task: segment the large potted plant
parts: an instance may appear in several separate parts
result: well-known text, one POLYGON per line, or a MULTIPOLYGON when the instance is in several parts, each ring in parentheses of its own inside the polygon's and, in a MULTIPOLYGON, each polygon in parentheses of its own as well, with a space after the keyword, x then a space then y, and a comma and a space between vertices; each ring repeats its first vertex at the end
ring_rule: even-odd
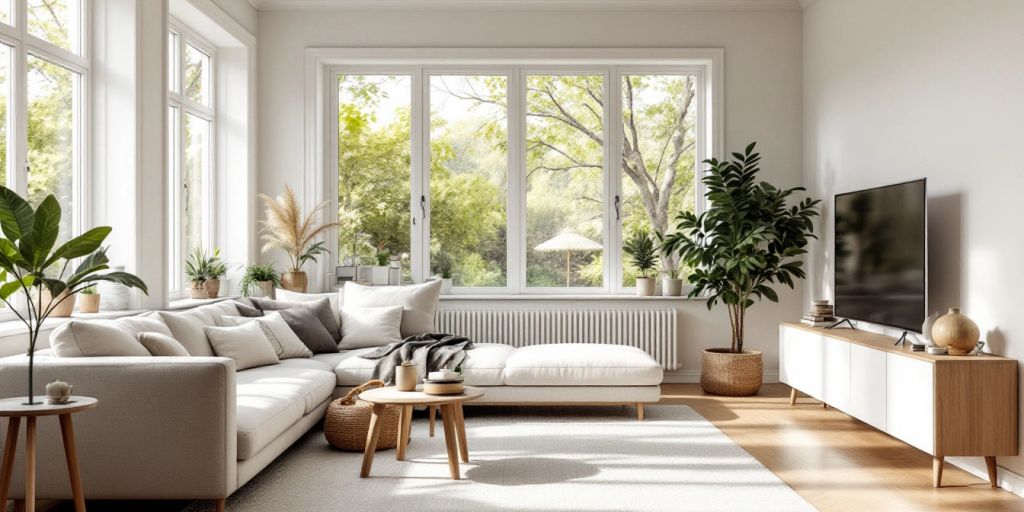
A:
POLYGON ((61 209, 54 195, 48 195, 35 209, 26 201, 8 188, 0 186, 0 229, 4 235, 0 242, 0 298, 28 329, 29 343, 28 399, 25 405, 41 405, 34 398, 34 354, 43 324, 53 311, 71 296, 102 281, 118 283, 148 293, 146 286, 136 275, 125 272, 107 272, 109 262, 102 244, 113 228, 105 226, 93 228, 53 249, 59 237, 61 209), (26 298, 27 304, 19 308, 11 301, 19 293, 26 298), (44 291, 55 300, 47 302, 43 300, 44 291))
POLYGON ((653 276, 658 260, 654 239, 648 229, 644 227, 633 229, 623 247, 623 252, 630 257, 630 263, 640 275, 636 279, 636 295, 641 296, 653 296, 656 288, 656 280, 653 276))
POLYGON ((272 298, 274 297, 274 290, 276 286, 280 286, 280 276, 271 263, 263 265, 250 265, 245 268, 239 284, 241 294, 246 297, 251 296, 254 291, 259 292, 258 296, 272 298))
POLYGON ((281 286, 287 290, 306 293, 308 285, 308 278, 302 268, 305 263, 310 262, 316 263, 319 256, 327 252, 323 241, 316 242, 316 238, 331 228, 337 227, 339 223, 321 223, 321 216, 327 205, 326 201, 319 203, 307 214, 303 215, 297 199, 292 189, 286 185, 284 194, 275 199, 263 194, 259 195, 266 208, 266 219, 261 223, 263 230, 264 252, 277 248, 284 250, 290 259, 289 269, 281 275, 281 286))
POLYGON ((664 249, 678 254, 693 270, 688 279, 693 286, 690 297, 705 296, 708 309, 721 302, 727 306, 732 334, 731 347, 705 349, 700 383, 706 393, 731 396, 748 396, 756 394, 762 385, 763 367, 760 351, 744 350, 746 313, 749 308, 762 299, 779 302, 774 287, 781 284, 794 288, 794 280, 806 277, 800 258, 805 253, 809 239, 814 238, 813 223, 820 200, 805 198, 790 206, 788 202, 791 196, 804 188, 780 189, 758 179, 760 155, 754 152, 755 144, 751 142, 742 153, 733 153, 734 161, 705 160, 708 168, 703 180, 709 208, 699 216, 685 210, 677 215, 675 231, 664 238, 664 249))

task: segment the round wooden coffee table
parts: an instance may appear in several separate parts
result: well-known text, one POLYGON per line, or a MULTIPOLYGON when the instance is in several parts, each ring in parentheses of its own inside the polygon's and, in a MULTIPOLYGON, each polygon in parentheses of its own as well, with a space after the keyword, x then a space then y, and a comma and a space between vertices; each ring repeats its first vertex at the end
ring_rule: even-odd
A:
POLYGON ((37 416, 59 416, 60 425, 76 512, 85 512, 85 503, 79 470, 71 414, 96 407, 98 400, 94 398, 81 396, 71 396, 69 402, 64 404, 51 404, 44 402, 37 405, 25 405, 27 397, 8 398, 0 400, 0 416, 9 418, 8 428, 0 471, 0 506, 4 506, 7 500, 21 418, 26 417, 26 449, 25 453, 26 485, 24 501, 26 512, 35 511, 36 423, 37 416))
POLYGON ((441 408, 450 473, 453 480, 460 480, 459 463, 460 455, 463 462, 469 462, 468 449, 462 407, 462 403, 482 397, 484 393, 477 388, 466 386, 463 393, 455 395, 431 395, 418 391, 398 391, 395 386, 367 390, 359 395, 359 399, 373 404, 373 408, 360 477, 365 478, 369 477, 381 426, 380 415, 387 406, 401 407, 400 424, 398 431, 397 460, 404 460, 410 433, 413 408, 417 406, 437 406, 441 408))

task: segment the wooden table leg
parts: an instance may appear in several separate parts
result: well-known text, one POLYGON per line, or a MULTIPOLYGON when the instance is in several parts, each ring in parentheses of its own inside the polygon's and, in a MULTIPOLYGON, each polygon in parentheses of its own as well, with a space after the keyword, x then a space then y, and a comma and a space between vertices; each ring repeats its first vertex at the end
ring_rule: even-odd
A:
POLYGON ((36 417, 30 416, 26 418, 26 437, 25 468, 26 472, 25 479, 25 508, 26 512, 35 512, 35 484, 36 462, 36 417))
POLYGON ((933 487, 937 488, 941 487, 942 476, 943 472, 944 461, 944 457, 939 456, 935 456, 933 459, 933 487))
POLYGON ((0 507, 6 507, 7 500, 9 495, 9 490, 13 469, 17 443, 20 426, 21 417, 10 417, 5 442, 2 463, 0 467, 0 507))
POLYGON ((458 453, 455 428, 455 417, 454 406, 450 404, 441 405, 442 420, 450 472, 452 480, 460 480, 458 453))
POLYGON ((73 499, 76 512, 85 512, 86 508, 79 467, 76 448, 71 414, 60 414, 59 419, 71 486, 73 494, 73 499))
POLYGON ((636 409, 637 417, 638 421, 644 421, 645 417, 645 414, 644 403, 640 402, 636 402, 636 409))
POLYGON ((435 437, 435 428, 436 414, 439 406, 433 405, 428 406, 429 424, 429 437, 435 437))
POLYGON ((376 448, 382 424, 380 417, 386 407, 381 404, 374 404, 372 411, 361 470, 360 478, 365 478, 369 477, 374 455, 376 448))
POLYGON ((451 405, 455 414, 456 427, 461 461, 467 463, 469 462, 468 446, 465 428, 463 407, 461 402, 451 405))
POLYGON ((795 388, 791 388, 791 391, 789 401, 789 405, 791 406, 795 406, 797 398, 797 391, 795 388))
POLYGON ((413 414, 413 406, 404 404, 401 408, 397 443, 396 460, 402 461, 405 460, 407 453, 407 446, 409 442, 411 427, 411 422, 413 414))
POLYGON ((988 472, 991 487, 994 488, 998 487, 997 476, 997 471, 996 456, 984 456, 988 472))

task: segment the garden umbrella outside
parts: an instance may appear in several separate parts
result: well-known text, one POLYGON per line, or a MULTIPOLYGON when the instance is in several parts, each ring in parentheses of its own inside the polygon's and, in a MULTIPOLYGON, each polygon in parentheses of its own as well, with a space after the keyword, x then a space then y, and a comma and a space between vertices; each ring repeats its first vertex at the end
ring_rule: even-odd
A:
POLYGON ((598 251, 603 249, 602 245, 579 234, 567 227, 558 235, 536 246, 535 250, 541 252, 566 252, 566 287, 571 287, 571 256, 573 252, 590 251, 598 251))

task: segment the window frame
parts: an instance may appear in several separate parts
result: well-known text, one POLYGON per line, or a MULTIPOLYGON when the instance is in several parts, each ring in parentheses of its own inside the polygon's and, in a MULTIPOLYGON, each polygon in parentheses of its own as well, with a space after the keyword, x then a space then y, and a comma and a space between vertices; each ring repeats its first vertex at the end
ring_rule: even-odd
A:
POLYGON ((181 217, 183 212, 181 203, 184 192, 183 167, 186 160, 185 119, 189 114, 209 123, 208 148, 208 164, 203 176, 202 217, 202 245, 206 250, 210 249, 215 238, 213 208, 216 169, 218 161, 216 151, 217 128, 216 101, 216 47, 186 25, 173 17, 168 18, 168 45, 170 41, 170 34, 175 34, 177 46, 173 54, 176 60, 168 71, 169 80, 166 84, 168 119, 168 130, 174 129, 174 144, 168 147, 168 188, 170 192, 168 208, 168 232, 170 236, 170 273, 167 292, 168 300, 181 299, 189 293, 183 267, 188 254, 184 242, 185 238, 184 227, 181 217), (209 58, 207 83, 210 105, 204 105, 188 97, 184 85, 185 79, 184 66, 186 45, 192 46, 209 58), (171 108, 176 109, 176 119, 171 120, 171 108), (176 89, 171 88, 172 77, 176 89))
MULTIPOLYGON (((73 201, 71 212, 73 234, 80 234, 89 223, 89 213, 91 209, 91 181, 89 148, 92 134, 88 129, 90 125, 90 66, 92 34, 92 6, 89 0, 81 0, 78 11, 78 53, 64 49, 30 33, 28 29, 28 0, 11 0, 11 24, 0 22, 0 43, 10 47, 7 121, 7 173, 5 186, 27 198, 28 186, 28 60, 30 56, 51 63, 77 75, 72 108, 74 118, 72 151, 73 201)), ((0 310, 0 322, 16 318, 12 311, 0 310)))
MULTIPOLYGON (((623 172, 613 164, 621 154, 622 78, 634 75, 692 75, 695 79, 695 165, 714 155, 721 155, 724 51, 720 49, 594 50, 549 49, 533 50, 397 49, 308 49, 306 74, 321 78, 307 89, 307 114, 315 107, 311 132, 323 135, 316 138, 304 193, 335 205, 338 175, 337 76, 348 74, 411 76, 411 190, 409 206, 412 219, 424 217, 419 212, 419 197, 425 197, 427 209, 426 221, 410 227, 412 281, 421 282, 429 275, 430 181, 429 143, 430 77, 438 75, 505 75, 508 81, 507 232, 506 287, 454 287, 453 296, 630 296, 636 288, 623 286, 622 220, 617 218, 614 197, 622 195, 623 172), (598 74, 604 78, 603 131, 605 135, 603 173, 603 205, 604 285, 599 287, 528 287, 526 283, 526 170, 526 77, 541 74, 555 75, 598 74), (321 183, 310 182, 310 176, 321 176, 321 183)), ((331 269, 323 273, 328 288, 334 289, 333 268, 337 261, 337 235, 328 235, 331 269)), ((695 173, 694 205, 698 214, 705 209, 700 171, 695 173)), ((332 221, 337 215, 337 207, 328 210, 332 221)))

